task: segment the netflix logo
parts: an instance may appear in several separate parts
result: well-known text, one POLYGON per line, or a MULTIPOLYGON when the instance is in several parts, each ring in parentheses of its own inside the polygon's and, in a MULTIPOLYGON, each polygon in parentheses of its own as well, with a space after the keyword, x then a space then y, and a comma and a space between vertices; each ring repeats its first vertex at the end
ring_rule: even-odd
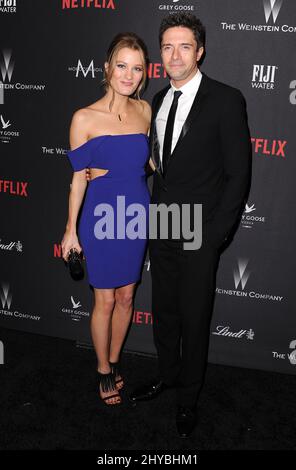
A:
POLYGON ((251 138, 252 145, 254 153, 266 156, 273 156, 283 158, 287 157, 286 156, 285 149, 287 142, 288 141, 282 140, 274 140, 259 138, 251 138))
POLYGON ((62 0, 62 9, 66 9, 87 8, 91 8, 108 9, 112 9, 112 10, 116 9, 115 4, 115 0, 62 0))
POLYGON ((27 190, 28 182, 23 182, 7 180, 0 180, 0 193, 7 193, 11 195, 15 195, 25 197, 29 196, 28 195, 27 190))
POLYGON ((161 78, 166 78, 167 76, 167 74, 162 64, 160 63, 150 63, 147 70, 147 74, 149 78, 149 79, 156 78, 156 79, 161 78))
POLYGON ((153 323, 152 316, 153 315, 149 312, 147 312, 137 311, 135 309, 133 316, 133 323, 138 324, 147 324, 145 325, 151 324, 153 323))

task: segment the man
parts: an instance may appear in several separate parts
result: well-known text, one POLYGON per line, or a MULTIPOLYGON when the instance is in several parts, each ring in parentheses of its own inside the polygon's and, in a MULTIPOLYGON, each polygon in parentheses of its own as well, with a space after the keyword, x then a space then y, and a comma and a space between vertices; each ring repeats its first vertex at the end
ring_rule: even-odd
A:
POLYGON ((244 204, 250 180, 251 166, 251 146, 244 98, 239 90, 211 79, 199 70, 198 64, 204 54, 205 30, 199 19, 189 13, 177 13, 164 18, 161 24, 159 38, 162 62, 171 80, 170 85, 155 95, 152 105, 152 120, 150 134, 151 158, 155 167, 152 197, 152 203, 169 205, 175 203, 180 207, 184 204, 202 204, 202 246, 197 250, 184 250, 182 237, 178 240, 171 238, 165 240, 158 238, 149 242, 152 282, 152 306, 154 339, 158 354, 159 378, 133 392, 130 397, 132 402, 153 399, 168 387, 177 386, 177 406, 176 423, 180 437, 189 437, 196 424, 196 405, 203 383, 207 360, 210 324, 212 313, 219 253, 235 227, 244 204))

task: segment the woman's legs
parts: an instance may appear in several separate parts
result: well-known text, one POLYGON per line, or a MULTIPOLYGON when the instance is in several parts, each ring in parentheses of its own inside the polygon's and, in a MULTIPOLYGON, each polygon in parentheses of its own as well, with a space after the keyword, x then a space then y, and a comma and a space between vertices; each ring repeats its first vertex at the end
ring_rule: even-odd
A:
POLYGON ((115 305, 112 318, 112 330, 110 348, 110 354, 109 358, 110 362, 118 362, 122 346, 130 323, 133 310, 133 299, 135 287, 135 283, 127 285, 115 289, 115 305))
MULTIPOLYGON (((130 322, 133 310, 133 299, 135 287, 135 283, 114 289, 94 289, 95 297, 95 303, 91 320, 91 333, 94 346, 98 360, 98 371, 104 374, 110 372, 110 366, 109 362, 118 362, 121 350, 130 322)), ((107 392, 100 390, 101 398, 113 395, 115 391, 107 392)), ((114 404, 119 401, 118 397, 111 398, 107 403, 114 404)), ((122 384, 118 383, 118 388, 121 388, 122 384)), ((117 381, 122 377, 118 376, 117 381)))
MULTIPOLYGON (((91 332, 92 338, 98 361, 98 371, 103 374, 110 373, 109 355, 111 334, 112 315, 115 303, 115 289, 98 289, 94 288, 95 302, 90 324, 91 328, 91 332)), ((116 393, 114 390, 103 392, 100 386, 100 394, 103 399, 116 393)), ((119 394, 117 396, 105 401, 109 404, 115 404, 121 401, 119 394)))

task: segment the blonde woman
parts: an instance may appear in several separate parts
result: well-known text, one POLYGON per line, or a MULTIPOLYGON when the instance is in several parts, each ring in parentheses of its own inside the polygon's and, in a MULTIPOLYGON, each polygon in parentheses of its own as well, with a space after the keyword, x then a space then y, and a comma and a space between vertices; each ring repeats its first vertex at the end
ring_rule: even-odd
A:
POLYGON ((120 353, 132 315, 133 299, 135 287, 140 278, 147 241, 147 236, 143 237, 143 230, 147 227, 150 196, 147 185, 145 169, 149 154, 147 133, 150 125, 151 112, 149 104, 138 97, 145 84, 148 60, 146 45, 135 33, 121 33, 114 38, 108 50, 105 66, 105 95, 94 103, 74 113, 70 130, 70 139, 71 149, 68 156, 74 171, 69 199, 69 215, 62 243, 63 258, 67 261, 69 250, 74 247, 79 253, 83 248, 89 283, 94 287, 94 306, 91 319, 91 332, 98 362, 99 394, 106 405, 117 405, 121 403, 120 389, 123 385, 123 380, 119 367, 120 353), (118 196, 123 197, 125 209, 132 204, 139 204, 145 209, 142 213, 142 236, 135 238, 122 233, 133 224, 133 216, 123 213, 123 206, 118 207, 118 196), (111 207, 116 219, 114 225, 100 216, 106 215, 111 207), (77 217, 87 187, 87 190, 77 234, 77 217), (90 180, 87 186, 86 171, 87 166, 90 170, 90 180), (104 230, 108 236, 102 237, 104 230))

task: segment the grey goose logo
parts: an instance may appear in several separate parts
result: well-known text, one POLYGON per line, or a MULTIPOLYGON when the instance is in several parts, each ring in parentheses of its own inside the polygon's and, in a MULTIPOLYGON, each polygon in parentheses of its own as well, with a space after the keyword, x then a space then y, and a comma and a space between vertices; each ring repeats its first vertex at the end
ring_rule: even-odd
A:
POLYGON ((75 301, 73 297, 74 296, 71 296, 71 300, 73 309, 75 309, 79 307, 81 307, 81 303, 80 301, 76 302, 75 301))
POLYGON ((256 204, 252 204, 250 207, 246 202, 245 209, 245 213, 249 213, 256 210, 255 205, 256 204))
POLYGON ((275 23, 277 19, 279 13, 283 2, 283 0, 263 0, 264 11, 265 15, 266 23, 268 23, 271 15, 273 19, 273 23, 275 23))
POLYGON ((9 127, 10 125, 11 127, 11 124, 9 120, 7 121, 6 122, 1 114, 0 117, 1 121, 2 129, 5 129, 9 127))

